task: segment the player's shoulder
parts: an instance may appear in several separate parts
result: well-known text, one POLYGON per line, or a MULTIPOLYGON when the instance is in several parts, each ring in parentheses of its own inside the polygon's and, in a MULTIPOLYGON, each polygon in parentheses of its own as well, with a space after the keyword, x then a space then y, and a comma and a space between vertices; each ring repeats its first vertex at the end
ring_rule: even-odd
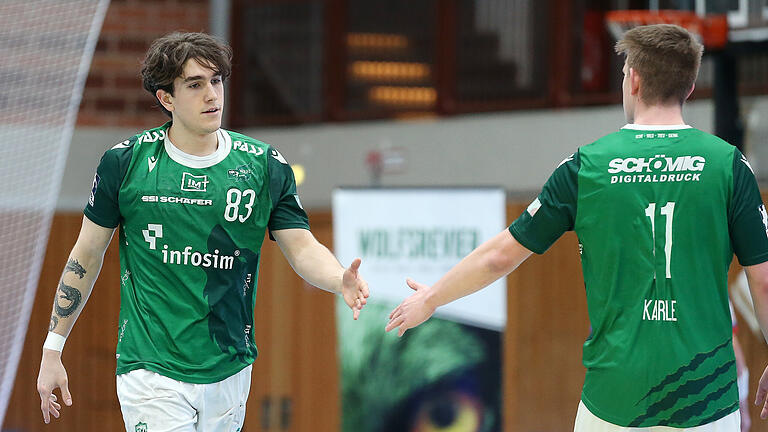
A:
POLYGON ((232 140, 237 140, 245 142, 255 143, 264 146, 268 146, 268 144, 262 141, 239 132, 228 130, 222 128, 221 130, 225 133, 229 135, 232 140))
POLYGON ((224 132, 228 134, 232 141, 232 147, 233 151, 240 151, 267 157, 270 163, 278 162, 283 165, 289 165, 287 161, 279 151, 272 145, 260 140, 248 136, 243 134, 226 130, 224 132))
POLYGON ((593 157, 611 153, 615 151, 615 149, 625 147, 620 144, 626 141, 625 133, 621 130, 605 135, 598 138, 593 141, 583 145, 578 148, 573 157, 575 162, 577 162, 579 166, 586 160, 587 161, 593 158, 593 157))
POLYGON ((696 145, 699 145, 711 151, 713 151, 728 155, 734 155, 738 150, 734 145, 715 135, 702 131, 698 129, 692 128, 691 132, 697 135, 697 141, 696 145))
POLYGON ((112 147, 105 151, 102 157, 102 163, 107 163, 120 165, 129 163, 132 157, 137 144, 139 140, 138 134, 115 144, 112 147))
POLYGON ((105 156, 122 158, 128 156, 128 157, 141 148, 146 147, 153 147, 157 145, 162 145, 166 137, 166 132, 171 123, 167 121, 164 125, 142 131, 114 145, 105 152, 105 156))
POLYGON ((580 149, 577 150, 559 162, 555 169, 557 171, 567 170, 571 170, 575 168, 577 171, 580 164, 580 152, 579 154, 580 149))
POLYGON ((162 145, 166 138, 167 131, 171 125, 170 121, 160 126, 143 131, 137 134, 133 137, 137 146, 162 145))
POLYGON ((580 146, 580 150, 586 151, 595 150, 599 150, 606 147, 610 147, 622 142, 626 141, 628 138, 627 129, 620 129, 620 130, 604 135, 589 143, 581 147, 580 146))
POLYGON ((264 157, 268 152, 270 148, 270 145, 262 141, 238 132, 222 129, 221 129, 230 139, 232 143, 232 151, 242 152, 258 157, 264 157))
POLYGON ((732 170, 735 164, 741 159, 741 155, 737 148, 723 139, 715 135, 700 130, 695 128, 687 130, 690 135, 682 147, 686 153, 692 156, 697 155, 705 160, 708 165, 714 164, 721 167, 726 171, 732 170))

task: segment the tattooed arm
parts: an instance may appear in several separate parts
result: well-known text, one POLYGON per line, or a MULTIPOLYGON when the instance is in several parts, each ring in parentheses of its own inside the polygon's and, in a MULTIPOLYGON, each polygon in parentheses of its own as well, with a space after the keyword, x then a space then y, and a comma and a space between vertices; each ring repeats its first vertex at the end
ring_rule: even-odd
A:
MULTIPOLYGON (((84 217, 80 233, 67 261, 56 291, 49 327, 49 331, 64 337, 68 335, 88 298, 102 266, 104 254, 115 229, 101 227, 84 217)), ((61 351, 44 348, 37 383, 37 388, 41 398, 41 409, 45 423, 49 423, 51 414, 58 419, 61 406, 52 391, 60 387, 64 403, 68 406, 72 404, 72 398, 69 392, 67 375, 61 360, 61 351)))

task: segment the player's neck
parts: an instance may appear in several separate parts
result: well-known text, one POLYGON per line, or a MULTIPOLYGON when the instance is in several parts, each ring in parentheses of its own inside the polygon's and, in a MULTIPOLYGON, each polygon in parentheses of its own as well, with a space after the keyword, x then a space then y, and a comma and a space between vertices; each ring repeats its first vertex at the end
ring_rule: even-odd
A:
POLYGON ((648 106, 638 103, 635 110, 634 124, 645 125, 678 125, 685 124, 682 114, 682 107, 676 104, 670 105, 654 105, 648 106))
POLYGON ((184 153, 195 156, 206 156, 215 152, 218 147, 218 140, 216 132, 202 134, 194 132, 186 128, 182 124, 173 123, 168 132, 168 136, 172 144, 184 153))

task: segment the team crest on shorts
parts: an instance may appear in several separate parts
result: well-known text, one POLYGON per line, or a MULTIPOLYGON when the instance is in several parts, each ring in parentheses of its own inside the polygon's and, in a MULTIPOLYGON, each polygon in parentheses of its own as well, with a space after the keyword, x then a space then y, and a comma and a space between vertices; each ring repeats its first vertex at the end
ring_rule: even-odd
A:
POLYGON ((135 432, 146 432, 148 431, 147 424, 143 422, 140 422, 135 425, 135 432))

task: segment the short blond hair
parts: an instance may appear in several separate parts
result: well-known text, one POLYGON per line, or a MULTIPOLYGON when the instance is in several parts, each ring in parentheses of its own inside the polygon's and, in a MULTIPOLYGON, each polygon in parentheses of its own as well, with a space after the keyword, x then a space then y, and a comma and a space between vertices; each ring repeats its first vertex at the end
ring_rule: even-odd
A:
POLYGON ((704 48, 689 31, 680 26, 667 24, 657 24, 636 27, 626 32, 622 39, 617 42, 615 48, 617 53, 626 55, 627 66, 635 70, 641 78, 641 100, 649 105, 670 103, 674 101, 683 104, 697 77, 704 48))

